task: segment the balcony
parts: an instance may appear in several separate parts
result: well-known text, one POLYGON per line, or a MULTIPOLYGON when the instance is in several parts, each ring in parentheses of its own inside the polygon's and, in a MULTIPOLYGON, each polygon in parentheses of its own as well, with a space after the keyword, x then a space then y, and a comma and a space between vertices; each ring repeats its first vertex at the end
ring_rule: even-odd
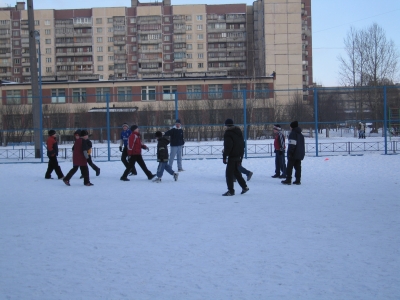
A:
POLYGON ((91 22, 89 23, 75 23, 73 24, 74 28, 90 28, 92 27, 92 23, 91 22))
POLYGON ((155 40, 139 40, 139 45, 144 44, 158 44, 162 43, 162 39, 157 39, 155 40))
POLYGON ((87 75, 78 75, 78 80, 83 80, 81 81, 88 80, 99 80, 100 76, 99 74, 89 74, 87 75))
POLYGON ((124 36, 126 35, 126 31, 122 30, 115 30, 114 32, 113 30, 113 35, 116 36, 124 36))
POLYGON ((162 29, 160 28, 161 29, 153 30, 154 29, 150 30, 151 29, 145 30, 147 29, 143 30, 138 30, 137 33, 140 34, 162 34, 162 29))
POLYGON ((118 55, 122 55, 126 54, 126 50, 125 49, 123 50, 114 50, 114 54, 118 55))
POLYGON ((11 72, 6 72, 4 73, 0 73, 0 77, 2 78, 7 77, 11 77, 12 73, 11 75, 11 72))
POLYGON ((11 44, 7 43, 5 44, 0 44, 0 49, 11 49, 11 44))
POLYGON ((139 73, 154 73, 158 72, 160 73, 162 72, 162 68, 151 69, 147 69, 139 68, 139 73))
POLYGON ((11 57, 11 53, 2 53, 1 55, 0 53, 0 58, 10 58, 11 57))
POLYGON ((126 44, 126 41, 124 40, 114 40, 113 44, 116 46, 121 46, 126 44))
POLYGON ((158 49, 139 49, 138 53, 140 54, 141 53, 145 54, 146 53, 161 53, 162 51, 162 49, 160 48, 158 49))
POLYGON ((127 62, 126 59, 115 59, 114 62, 116 64, 125 64, 127 62))
POLYGON ((158 58, 151 58, 153 59, 145 58, 139 58, 138 61, 140 63, 160 63, 162 62, 162 58, 160 57, 156 57, 158 58))
POLYGON ((226 20, 227 23, 246 23, 246 19, 245 15, 235 18, 233 18, 227 17, 226 20))

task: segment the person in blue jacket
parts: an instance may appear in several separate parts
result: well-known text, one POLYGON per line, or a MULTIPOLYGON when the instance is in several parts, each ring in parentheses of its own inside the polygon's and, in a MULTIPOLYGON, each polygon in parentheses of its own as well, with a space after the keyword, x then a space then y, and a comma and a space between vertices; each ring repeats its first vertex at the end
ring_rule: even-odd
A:
POLYGON ((288 139, 287 162, 286 177, 285 181, 284 179, 281 183, 287 185, 291 185, 293 167, 295 170, 295 180, 292 184, 301 185, 301 162, 305 156, 305 142, 304 137, 302 134, 302 129, 298 125, 298 121, 293 121, 290 125, 291 129, 292 129, 288 139))
POLYGON ((184 171, 182 167, 182 151, 185 141, 184 142, 184 137, 180 119, 176 119, 175 126, 171 129, 165 132, 164 135, 170 137, 170 141, 171 151, 168 165, 172 168, 174 159, 176 155, 177 157, 178 172, 184 171))
MULTIPOLYGON (((122 131, 120 137, 120 144, 119 149, 121 153, 122 151, 121 160, 124 165, 126 169, 127 168, 129 164, 127 150, 127 145, 128 139, 131 134, 131 130, 129 129, 129 125, 125 122, 122 126, 122 131)), ((137 170, 136 172, 135 164, 133 164, 132 168, 129 175, 137 175, 137 170)))

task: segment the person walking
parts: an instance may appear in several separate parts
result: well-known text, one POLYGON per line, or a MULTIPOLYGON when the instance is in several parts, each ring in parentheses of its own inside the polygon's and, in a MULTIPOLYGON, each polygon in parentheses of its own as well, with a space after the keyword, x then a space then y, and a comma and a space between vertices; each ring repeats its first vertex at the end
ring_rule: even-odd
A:
POLYGON ((281 127, 279 124, 275 124, 273 128, 274 136, 275 134, 274 141, 275 163, 275 174, 271 177, 274 178, 286 178, 286 174, 285 153, 286 146, 285 143, 285 138, 281 131, 281 127))
POLYGON ((226 170, 225 174, 228 191, 221 195, 226 196, 231 196, 235 195, 234 184, 234 178, 236 178, 238 182, 242 189, 241 195, 245 193, 250 190, 249 189, 239 170, 239 165, 241 164, 244 153, 244 141, 242 132, 239 127, 235 126, 232 119, 227 119, 225 122, 226 129, 224 135, 223 163, 226 164, 226 170))
POLYGON ((156 175, 151 173, 148 169, 145 163, 141 154, 142 149, 148 150, 148 147, 144 144, 142 144, 138 126, 133 124, 131 127, 131 134, 128 139, 127 146, 127 153, 129 157, 129 161, 128 166, 119 180, 126 181, 130 180, 126 177, 131 170, 133 165, 137 162, 148 178, 149 180, 153 179, 156 175))
POLYGON ((59 166, 57 158, 58 154, 58 146, 56 136, 56 131, 52 129, 48 131, 48 138, 46 142, 47 146, 47 155, 49 159, 48 163, 48 167, 46 172, 45 175, 45 179, 52 179, 51 174, 54 170, 58 178, 59 179, 63 179, 64 176, 60 166, 59 166))
POLYGON ((87 151, 88 155, 87 161, 89 166, 96 172, 96 176, 99 176, 100 174, 100 168, 93 163, 91 155, 92 149, 92 143, 88 137, 86 140, 86 141, 88 149, 87 151))
POLYGON ((89 149, 86 141, 88 137, 88 132, 85 130, 80 130, 80 138, 75 140, 73 148, 73 167, 64 178, 63 181, 67 186, 70 186, 70 180, 75 173, 79 167, 83 176, 85 186, 94 186, 90 181, 89 177, 89 173, 87 163, 88 155, 87 150, 89 149))
POLYGON ((176 155, 177 157, 178 172, 184 171, 182 167, 182 150, 185 143, 184 138, 183 130, 181 126, 181 121, 180 119, 176 119, 175 126, 169 130, 164 133, 164 136, 169 136, 170 138, 170 142, 171 152, 169 160, 169 165, 172 169, 174 159, 176 155))
POLYGON ((305 145, 304 136, 301 134, 302 130, 298 125, 298 121, 293 121, 290 125, 291 129, 292 129, 290 134, 288 140, 287 161, 288 159, 286 174, 286 179, 280 182, 286 185, 291 185, 293 167, 295 170, 295 180, 292 184, 301 185, 301 162, 305 156, 305 145))
POLYGON ((156 131, 155 135, 158 141, 157 146, 157 160, 159 163, 157 170, 157 177, 152 181, 154 182, 161 183, 161 179, 163 175, 164 170, 165 170, 170 174, 172 175, 175 181, 177 181, 179 173, 174 172, 170 165, 168 163, 168 148, 169 140, 164 137, 163 136, 161 131, 156 131))
MULTIPOLYGON (((126 169, 129 163, 127 151, 127 143, 128 139, 131 134, 131 130, 129 129, 129 125, 126 123, 125 122, 122 126, 122 130, 123 129, 120 136, 120 144, 119 149, 121 153, 122 151, 121 160, 124 165, 126 169)), ((137 171, 136 170, 135 165, 133 165, 131 170, 129 176, 133 175, 137 175, 137 171)))

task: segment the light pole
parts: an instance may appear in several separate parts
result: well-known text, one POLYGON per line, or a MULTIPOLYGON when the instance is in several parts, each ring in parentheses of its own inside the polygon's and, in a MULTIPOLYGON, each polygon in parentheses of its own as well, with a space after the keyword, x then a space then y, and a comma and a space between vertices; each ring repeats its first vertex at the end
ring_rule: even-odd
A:
POLYGON ((40 35, 39 31, 35 30, 34 32, 34 36, 36 41, 38 45, 38 58, 39 84, 38 83, 39 89, 39 105, 40 111, 39 115, 40 123, 39 121, 40 133, 40 151, 41 161, 43 164, 43 120, 42 99, 42 86, 41 65, 41 56, 40 39, 40 35))

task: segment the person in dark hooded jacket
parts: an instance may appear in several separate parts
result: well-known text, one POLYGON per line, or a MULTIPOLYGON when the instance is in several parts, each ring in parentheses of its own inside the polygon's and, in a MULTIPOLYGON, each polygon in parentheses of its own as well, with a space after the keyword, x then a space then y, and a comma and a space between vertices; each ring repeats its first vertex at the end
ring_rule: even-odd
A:
POLYGON ((46 143, 47 145, 47 155, 49 159, 48 166, 45 176, 45 179, 52 179, 51 174, 54 170, 57 175, 58 179, 62 179, 64 176, 62 171, 58 163, 57 157, 58 155, 58 146, 56 136, 55 138, 56 131, 52 129, 48 131, 48 136, 49 136, 46 143))
POLYGON ((301 185, 301 162, 305 156, 305 145, 304 136, 301 134, 302 130, 298 125, 298 121, 293 121, 290 125, 292 130, 289 136, 288 141, 287 160, 286 179, 280 182, 283 184, 289 185, 291 184, 293 167, 295 170, 295 180, 292 184, 301 185))
POLYGON ((168 153, 168 148, 169 140, 164 137, 161 131, 156 131, 155 135, 158 141, 157 146, 157 160, 159 163, 157 170, 157 177, 152 181, 154 182, 161 183, 161 179, 163 175, 164 170, 165 170, 170 174, 172 175, 175 181, 177 181, 179 173, 174 172, 172 168, 168 163, 169 154, 168 153))
POLYGON ((244 141, 242 132, 239 127, 235 126, 232 119, 227 119, 225 122, 226 130, 224 134, 224 142, 223 159, 223 163, 226 164, 226 180, 228 191, 222 195, 225 196, 232 196, 235 194, 234 185, 234 178, 236 178, 238 182, 242 189, 241 195, 242 194, 246 193, 249 189, 239 170, 239 167, 241 164, 244 153, 244 141))

